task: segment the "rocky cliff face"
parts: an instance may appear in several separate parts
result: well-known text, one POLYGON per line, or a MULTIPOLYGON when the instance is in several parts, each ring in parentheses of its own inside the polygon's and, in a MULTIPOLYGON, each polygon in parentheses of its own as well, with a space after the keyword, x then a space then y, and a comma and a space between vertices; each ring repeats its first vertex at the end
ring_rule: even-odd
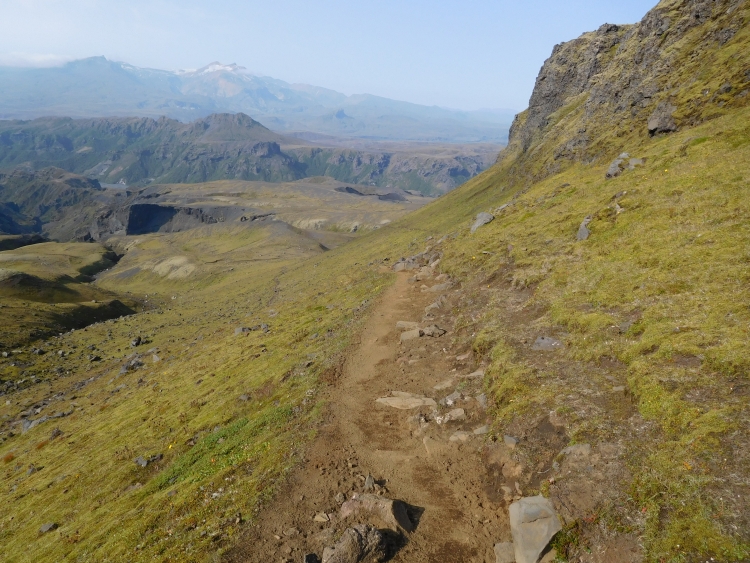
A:
POLYGON ((557 45, 539 73, 527 110, 516 117, 510 132, 509 146, 499 159, 535 153, 552 153, 538 173, 543 174, 559 170, 564 160, 580 160, 587 162, 610 156, 620 149, 621 139, 632 134, 641 136, 666 133, 710 119, 731 108, 747 104, 750 75, 744 34, 738 34, 747 24, 749 12, 746 0, 663 0, 637 24, 624 26, 607 24, 570 42, 557 45), (536 151, 543 145, 553 150, 536 151))

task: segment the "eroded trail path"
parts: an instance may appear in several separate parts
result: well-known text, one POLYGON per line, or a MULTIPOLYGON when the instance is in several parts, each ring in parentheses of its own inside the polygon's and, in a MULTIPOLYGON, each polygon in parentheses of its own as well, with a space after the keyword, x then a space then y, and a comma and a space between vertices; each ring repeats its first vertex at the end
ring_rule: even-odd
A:
POLYGON ((280 495, 260 517, 240 552, 232 553, 231 560, 259 562, 280 561, 302 562, 311 552, 321 557, 324 547, 333 545, 347 527, 368 521, 365 515, 340 518, 340 507, 344 499, 365 491, 367 475, 373 475, 377 494, 409 504, 408 514, 417 529, 399 538, 392 536, 391 562, 492 562, 494 543, 511 539, 506 513, 492 496, 481 457, 486 412, 480 377, 464 377, 481 366, 472 366, 470 357, 463 359, 460 350, 451 349, 452 320, 446 305, 425 315, 425 307, 441 298, 441 292, 425 289, 436 286, 440 280, 409 281, 410 274, 398 273, 397 280, 374 307, 358 342, 345 362, 342 375, 330 389, 329 406, 323 425, 302 466, 298 468, 280 495), (402 342, 398 321, 414 321, 423 329, 435 325, 450 332, 443 335, 418 337, 402 342), (378 398, 393 396, 407 393, 433 400, 438 404, 402 409, 376 402, 378 398), (457 420, 441 421, 449 413, 457 420))

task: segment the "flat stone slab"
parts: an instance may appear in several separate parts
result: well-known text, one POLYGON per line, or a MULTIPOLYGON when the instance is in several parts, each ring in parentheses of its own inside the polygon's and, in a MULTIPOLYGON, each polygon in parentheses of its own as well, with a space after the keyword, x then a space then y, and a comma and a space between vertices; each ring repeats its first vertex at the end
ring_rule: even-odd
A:
POLYGON ((449 439, 450 442, 465 442, 472 438, 473 434, 471 432, 463 431, 456 431, 449 439))
POLYGON ((425 406, 437 406, 436 402, 433 399, 422 396, 400 392, 393 392, 391 397, 385 397, 377 399, 376 402, 383 405, 402 410, 408 410, 425 406))
POLYGON ((453 379, 449 379, 440 383, 433 387, 434 390, 440 391, 451 388, 454 384, 454 380, 453 379))
POLYGON ((485 373, 484 369, 480 369, 469 374, 460 376, 462 378, 479 378, 484 377, 485 373))
POLYGON ((423 331, 419 329, 412 330, 403 331, 400 337, 401 342, 403 342, 419 338, 424 335, 423 331))
POLYGON ((550 500, 541 496, 527 497, 511 504, 509 508, 510 524, 515 554, 515 563, 537 563, 541 554, 547 546, 552 538, 562 527, 558 516, 550 500))
POLYGON ((419 324, 418 322, 406 321, 399 321, 395 324, 397 329, 406 330, 412 330, 419 329, 419 324))

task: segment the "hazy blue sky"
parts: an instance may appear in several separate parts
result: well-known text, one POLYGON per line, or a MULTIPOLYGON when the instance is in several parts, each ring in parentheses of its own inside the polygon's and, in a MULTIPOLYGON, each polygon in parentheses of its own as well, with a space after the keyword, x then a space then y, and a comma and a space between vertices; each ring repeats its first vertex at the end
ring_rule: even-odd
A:
POLYGON ((30 66, 98 55, 140 66, 168 69, 197 68, 215 60, 225 63, 236 62, 252 71, 292 82, 301 82, 327 87, 349 94, 368 93, 425 104, 466 109, 526 107, 538 70, 556 43, 569 40, 604 23, 636 23, 657 1, 651 0, 337 0, 0 0, 0 64, 30 66))

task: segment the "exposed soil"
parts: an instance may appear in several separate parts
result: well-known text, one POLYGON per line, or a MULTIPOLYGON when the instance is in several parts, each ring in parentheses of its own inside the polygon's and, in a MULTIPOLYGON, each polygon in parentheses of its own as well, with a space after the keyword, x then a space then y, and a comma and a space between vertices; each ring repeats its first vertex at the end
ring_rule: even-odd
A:
POLYGON ((418 526, 408 537, 391 535, 392 562, 494 562, 493 547, 497 541, 510 541, 510 531, 502 499, 491 500, 481 453, 484 436, 473 435, 465 442, 452 442, 448 439, 459 429, 471 432, 487 423, 484 409, 474 397, 481 394, 481 378, 459 379, 477 366, 454 370, 456 352, 450 349, 450 333, 436 338, 424 336, 403 344, 396 326, 398 320, 421 321, 426 307, 440 294, 420 291, 419 284, 408 284, 409 275, 403 273, 375 307, 357 345, 345 363, 340 379, 332 386, 328 410, 316 440, 304 461, 269 508, 262 512, 242 543, 226 558, 231 561, 302 561, 306 553, 322 554, 323 547, 333 544, 344 529, 359 522, 339 519, 339 502, 334 498, 338 492, 348 496, 363 489, 366 475, 372 474, 381 495, 408 503, 410 517, 418 526), (432 406, 402 411, 375 402, 395 391, 419 394, 439 400, 454 391, 459 384, 465 397, 452 406, 437 406, 442 414, 458 407, 465 409, 466 420, 437 425, 432 406), (455 376, 454 385, 439 391, 433 387, 455 376), (330 515, 330 522, 314 522, 314 517, 322 512, 330 515), (413 418, 421 413, 430 421, 421 425, 413 418))

